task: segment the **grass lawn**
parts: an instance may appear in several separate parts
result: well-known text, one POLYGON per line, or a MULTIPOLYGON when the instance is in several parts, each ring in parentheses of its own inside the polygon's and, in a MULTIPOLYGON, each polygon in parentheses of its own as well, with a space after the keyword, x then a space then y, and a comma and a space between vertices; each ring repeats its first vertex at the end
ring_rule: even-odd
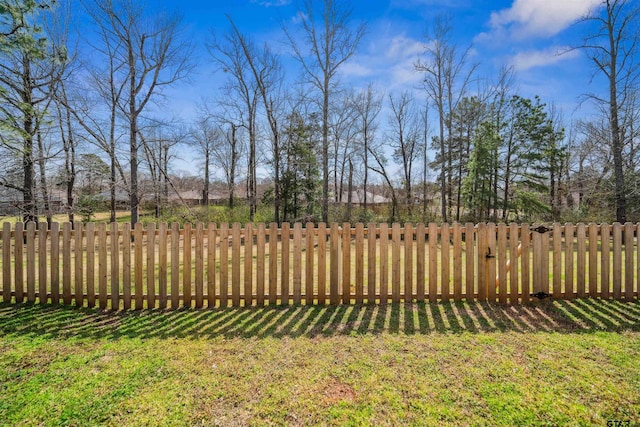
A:
POLYGON ((608 420, 628 420, 632 426, 640 422, 640 304, 586 300, 545 302, 526 306, 456 303, 365 306, 259 308, 165 312, 157 311, 103 313, 97 310, 33 305, 0 305, 0 425, 306 425, 587 425, 606 426, 608 420))

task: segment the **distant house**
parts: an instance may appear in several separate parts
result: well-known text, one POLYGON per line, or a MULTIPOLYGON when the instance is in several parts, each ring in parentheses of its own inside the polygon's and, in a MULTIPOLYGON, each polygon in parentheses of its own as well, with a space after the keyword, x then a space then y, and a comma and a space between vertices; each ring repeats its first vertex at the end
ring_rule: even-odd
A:
MULTIPOLYGON (((391 199, 382 195, 372 193, 368 191, 366 193, 367 204, 375 205, 378 204, 386 204, 391 203, 391 199)), ((364 204, 365 192, 361 189, 357 189, 351 192, 351 200, 352 204, 356 205, 360 205, 364 204)), ((348 203, 349 197, 349 192, 342 192, 342 203, 344 204, 348 203)))

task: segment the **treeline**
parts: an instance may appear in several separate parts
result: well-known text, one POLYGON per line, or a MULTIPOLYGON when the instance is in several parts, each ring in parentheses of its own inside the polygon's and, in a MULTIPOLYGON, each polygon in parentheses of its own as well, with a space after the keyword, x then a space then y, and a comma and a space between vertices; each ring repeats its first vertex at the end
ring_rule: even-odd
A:
POLYGON ((200 60, 213 63, 224 78, 213 82, 217 95, 198 104, 197 116, 187 123, 158 112, 171 102, 165 98, 166 90, 188 79, 199 65, 193 59, 198 47, 178 15, 145 7, 142 3, 124 0, 87 0, 74 10, 67 1, 8 0, 0 9, 0 151, 6 166, 0 174, 0 189, 5 200, 18 200, 24 221, 34 220, 39 213, 52 217, 51 192, 63 192, 69 218, 94 206, 104 185, 113 221, 124 192, 133 222, 137 222, 142 195, 160 217, 172 194, 182 193, 174 169, 177 157, 192 162, 203 204, 209 205, 211 181, 223 179, 230 209, 242 198, 249 205, 249 220, 254 220, 259 207, 270 206, 273 221, 333 221, 336 203, 342 206, 339 220, 351 220, 372 207, 373 190, 383 186, 389 221, 414 220, 433 221, 640 220, 638 157, 637 151, 639 120, 638 8, 630 1, 606 1, 578 25, 585 38, 580 48, 593 60, 594 70, 585 70, 585 82, 593 76, 607 80, 602 93, 586 94, 583 102, 594 102, 601 115, 567 123, 553 101, 519 95, 513 71, 506 67, 492 79, 481 76, 468 48, 452 42, 455 30, 451 18, 437 15, 427 27, 423 51, 412 70, 422 76, 423 87, 399 92, 386 92, 374 82, 358 89, 340 83, 340 70, 353 58, 366 33, 366 26, 355 21, 347 2, 335 0, 305 0, 300 5, 301 24, 282 24, 282 38, 299 67, 287 70, 274 47, 254 41, 227 15, 228 29, 215 28, 202 43, 208 55, 200 60), (70 33, 80 15, 87 23, 81 34, 70 33))

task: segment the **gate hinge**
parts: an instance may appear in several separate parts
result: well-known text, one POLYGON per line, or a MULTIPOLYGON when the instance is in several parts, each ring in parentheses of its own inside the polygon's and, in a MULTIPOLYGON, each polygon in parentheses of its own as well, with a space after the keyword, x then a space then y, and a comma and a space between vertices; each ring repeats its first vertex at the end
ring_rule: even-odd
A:
POLYGON ((495 257, 495 255, 492 255, 491 252, 491 248, 488 248, 488 251, 486 255, 485 254, 486 259, 496 258, 495 257))
POLYGON ((540 292, 530 294, 531 297, 535 297, 541 300, 553 296, 550 294, 546 293, 542 291, 538 291, 540 292))
POLYGON ((538 227, 532 229, 532 231, 535 231, 541 234, 543 234, 549 231, 551 231, 551 229, 543 225, 539 225, 538 227))

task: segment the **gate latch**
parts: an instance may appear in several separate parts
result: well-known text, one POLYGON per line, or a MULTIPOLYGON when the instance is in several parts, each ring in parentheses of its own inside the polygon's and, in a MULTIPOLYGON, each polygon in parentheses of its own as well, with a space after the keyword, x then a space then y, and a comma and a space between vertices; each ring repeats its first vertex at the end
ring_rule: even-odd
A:
POLYGON ((543 225, 539 225, 538 227, 532 229, 532 231, 535 231, 541 234, 543 234, 549 231, 551 231, 551 229, 543 225))
POLYGON ((542 291, 538 291, 540 292, 530 294, 531 297, 535 297, 541 300, 553 296, 550 294, 546 293, 542 291))
POLYGON ((489 246, 487 254, 485 255, 487 260, 488 259, 495 258, 495 257, 496 256, 491 254, 491 249, 489 246))

